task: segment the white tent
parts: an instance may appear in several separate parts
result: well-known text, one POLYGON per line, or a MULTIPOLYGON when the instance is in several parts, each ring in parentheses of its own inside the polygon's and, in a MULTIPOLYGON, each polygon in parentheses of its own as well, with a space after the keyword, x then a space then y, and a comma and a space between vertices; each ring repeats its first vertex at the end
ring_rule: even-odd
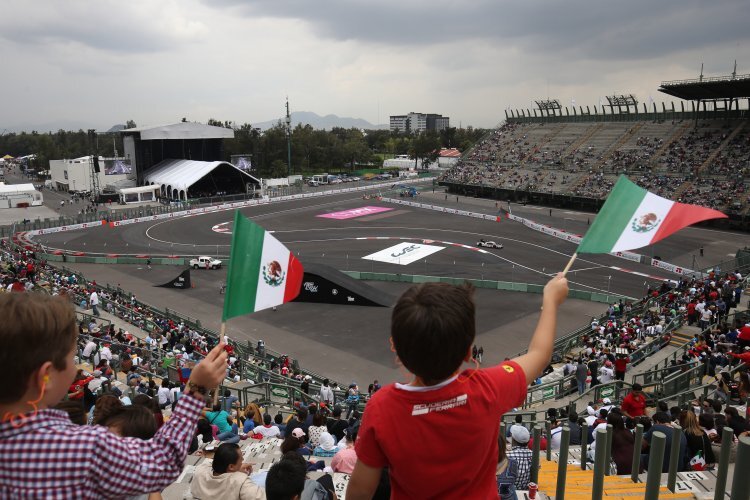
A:
POLYGON ((162 184, 162 190, 167 197, 172 198, 187 199, 187 192, 191 186, 220 166, 230 167, 247 178, 248 182, 260 183, 260 181, 230 163, 219 161, 209 162, 189 160, 177 160, 171 159, 162 161, 146 172, 144 176, 144 181, 149 184, 162 184))

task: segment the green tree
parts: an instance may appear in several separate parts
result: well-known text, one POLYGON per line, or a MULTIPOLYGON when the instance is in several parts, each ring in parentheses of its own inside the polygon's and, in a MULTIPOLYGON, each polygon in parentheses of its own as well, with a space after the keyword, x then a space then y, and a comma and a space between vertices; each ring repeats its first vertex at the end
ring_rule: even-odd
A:
POLYGON ((415 159, 415 169, 418 164, 418 160, 421 160, 423 168, 427 168, 428 165, 436 160, 439 155, 441 144, 439 135, 433 131, 429 131, 413 136, 412 143, 409 153, 410 158, 415 159))
POLYGON ((276 159, 272 162, 271 167, 271 177, 276 178, 287 177, 288 171, 287 165, 284 161, 276 159))

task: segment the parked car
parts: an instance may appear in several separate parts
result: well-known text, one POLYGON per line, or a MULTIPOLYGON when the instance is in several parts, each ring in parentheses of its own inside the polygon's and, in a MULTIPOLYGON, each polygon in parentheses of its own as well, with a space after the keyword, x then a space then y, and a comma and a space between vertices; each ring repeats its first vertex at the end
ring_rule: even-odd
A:
POLYGON ((479 239, 481 240, 477 242, 476 246, 479 247, 502 249, 503 245, 494 241, 482 239, 479 239))
POLYGON ((195 269, 219 269, 222 265, 222 261, 208 256, 201 256, 190 260, 190 266, 195 269))

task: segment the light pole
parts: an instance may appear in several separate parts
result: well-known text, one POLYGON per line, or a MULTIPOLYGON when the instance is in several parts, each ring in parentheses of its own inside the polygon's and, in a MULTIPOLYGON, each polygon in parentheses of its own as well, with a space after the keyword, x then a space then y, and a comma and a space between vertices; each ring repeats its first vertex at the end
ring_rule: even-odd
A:
POLYGON ((287 96, 286 105, 286 122, 287 142, 288 172, 288 176, 291 176, 292 172, 291 171, 291 119, 290 115, 288 98, 287 96))

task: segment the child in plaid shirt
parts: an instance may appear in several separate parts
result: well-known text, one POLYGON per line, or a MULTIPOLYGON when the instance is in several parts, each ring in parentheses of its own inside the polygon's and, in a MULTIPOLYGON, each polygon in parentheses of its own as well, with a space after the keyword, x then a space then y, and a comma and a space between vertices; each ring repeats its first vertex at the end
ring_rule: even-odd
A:
POLYGON ((216 387, 226 374, 226 356, 221 343, 193 370, 186 391, 177 404, 170 420, 149 440, 119 437, 100 426, 79 426, 72 423, 66 413, 52 408, 65 396, 77 370, 73 360, 76 353, 77 330, 75 313, 71 304, 63 298, 24 293, 0 294, 0 363, 9 382, 0 386, 0 498, 90 499, 127 497, 161 490, 175 480, 182 471, 187 451, 193 437, 208 387, 216 387))

